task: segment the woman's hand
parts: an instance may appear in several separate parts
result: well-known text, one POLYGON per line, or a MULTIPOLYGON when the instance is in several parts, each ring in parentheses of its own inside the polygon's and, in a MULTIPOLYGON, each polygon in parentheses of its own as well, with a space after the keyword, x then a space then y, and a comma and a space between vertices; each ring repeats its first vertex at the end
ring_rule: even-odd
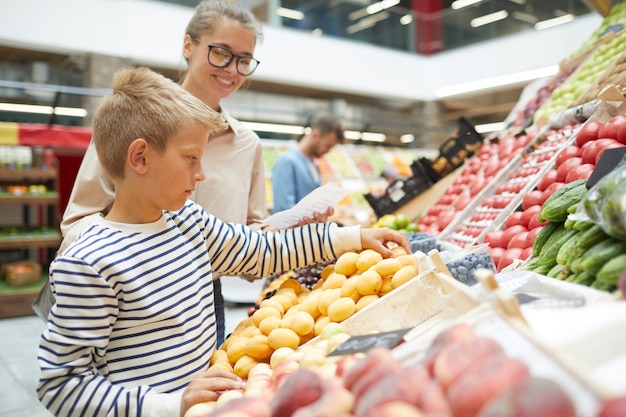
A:
POLYGON ((241 390, 246 386, 243 380, 236 375, 223 370, 209 370, 198 375, 193 379, 183 393, 181 401, 180 412, 180 416, 183 417, 192 405, 203 402, 216 401, 224 391, 236 389, 241 390))
POLYGON ((384 227, 380 228, 367 228, 361 229, 361 243, 363 249, 372 249, 380 253, 385 258, 394 257, 393 252, 387 247, 388 243, 392 242, 404 248, 408 254, 412 253, 410 244, 406 235, 403 233, 387 228, 384 227))
POLYGON ((313 212, 313 218, 303 217, 294 227, 302 226, 307 224, 316 223, 323 223, 327 222, 330 217, 334 214, 334 207, 328 207, 325 213, 319 212, 313 212))

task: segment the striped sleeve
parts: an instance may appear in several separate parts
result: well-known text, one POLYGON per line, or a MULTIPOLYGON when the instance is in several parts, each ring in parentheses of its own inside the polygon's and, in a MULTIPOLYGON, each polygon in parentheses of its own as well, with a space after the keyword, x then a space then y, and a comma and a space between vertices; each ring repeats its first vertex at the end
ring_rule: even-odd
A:
POLYGON ((214 270, 226 274, 247 274, 259 276, 266 276, 285 271, 304 267, 318 262, 335 259, 345 251, 361 249, 360 226, 340 227, 334 223, 309 224, 305 226, 271 232, 256 232, 245 226, 222 222, 213 216, 209 216, 206 223, 207 245, 212 264, 214 270))

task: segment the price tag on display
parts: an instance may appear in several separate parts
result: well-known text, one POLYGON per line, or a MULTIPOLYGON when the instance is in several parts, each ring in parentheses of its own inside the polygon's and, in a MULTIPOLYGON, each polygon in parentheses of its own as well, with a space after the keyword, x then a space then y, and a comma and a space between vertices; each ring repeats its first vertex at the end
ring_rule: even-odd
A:
POLYGON ((404 336, 411 328, 406 328, 387 332, 372 334, 353 336, 330 353, 328 356, 334 356, 343 355, 361 352, 365 352, 376 347, 383 347, 391 349, 399 344, 402 340, 404 336))

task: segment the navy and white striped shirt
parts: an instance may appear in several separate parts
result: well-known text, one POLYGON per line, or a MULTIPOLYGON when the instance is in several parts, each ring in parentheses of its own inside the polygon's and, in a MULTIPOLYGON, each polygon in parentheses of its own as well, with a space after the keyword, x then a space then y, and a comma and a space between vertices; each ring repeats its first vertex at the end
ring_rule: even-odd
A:
POLYGON ((206 369, 215 346, 215 322, 213 300, 212 272, 265 276, 336 257, 347 250, 360 249, 359 227, 338 228, 336 224, 318 224, 272 233, 256 233, 245 226, 222 222, 206 212, 190 199, 179 212, 165 212, 162 218, 151 224, 134 225, 113 223, 102 219, 91 223, 76 241, 51 264, 50 279, 56 300, 41 338, 38 358, 42 373, 37 389, 40 402, 54 414, 60 416, 178 416, 182 392, 194 375, 206 369))

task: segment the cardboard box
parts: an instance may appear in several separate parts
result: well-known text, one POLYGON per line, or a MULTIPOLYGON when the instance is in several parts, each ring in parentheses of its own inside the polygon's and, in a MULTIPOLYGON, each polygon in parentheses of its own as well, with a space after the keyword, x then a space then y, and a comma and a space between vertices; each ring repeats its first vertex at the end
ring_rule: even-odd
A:
POLYGON ((41 278, 41 265, 35 261, 25 260, 2 265, 2 276, 9 285, 16 287, 21 287, 37 283, 41 278))

